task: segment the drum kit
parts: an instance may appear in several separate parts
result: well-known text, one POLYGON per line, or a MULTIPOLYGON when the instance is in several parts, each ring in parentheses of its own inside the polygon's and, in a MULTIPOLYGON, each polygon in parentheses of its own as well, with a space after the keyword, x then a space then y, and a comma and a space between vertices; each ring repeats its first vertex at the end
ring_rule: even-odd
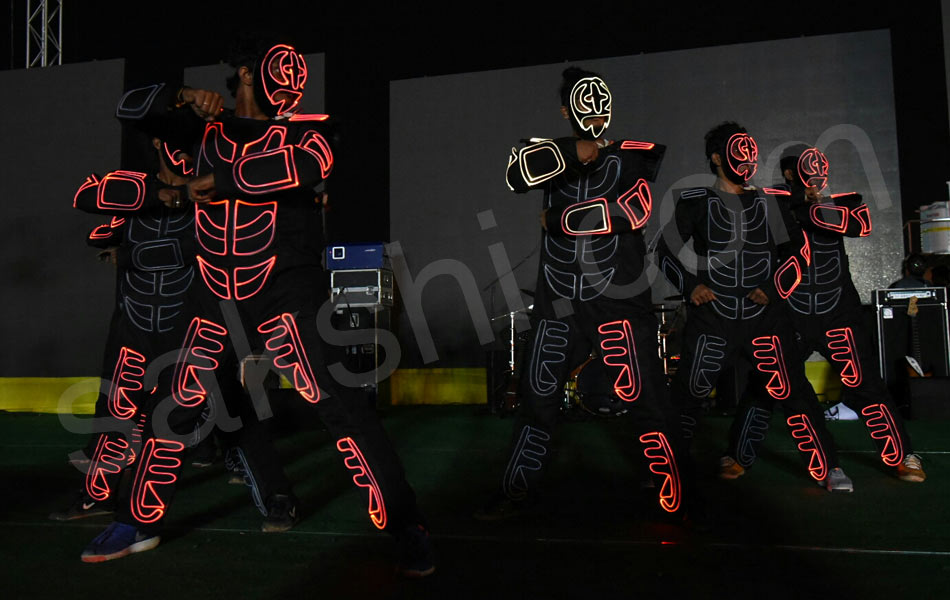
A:
MULTIPOLYGON (((499 346, 504 348, 503 354, 499 351, 492 353, 494 364, 489 364, 488 397, 491 412, 506 415, 516 411, 519 404, 518 387, 522 364, 527 358, 527 346, 530 341, 530 329, 528 325, 533 308, 533 304, 524 309, 501 314, 492 318, 493 322, 504 321, 505 325, 498 334, 499 346)), ((565 385, 562 412, 581 410, 586 413, 600 417, 615 417, 627 413, 627 405, 614 394, 603 363, 600 359, 599 348, 595 348, 586 360, 572 371, 565 385)), ((680 296, 670 296, 652 307, 658 321, 657 339, 659 357, 668 380, 675 374, 680 355, 680 340, 686 317, 685 306, 680 296)), ((533 291, 521 290, 526 295, 533 298, 533 291)))

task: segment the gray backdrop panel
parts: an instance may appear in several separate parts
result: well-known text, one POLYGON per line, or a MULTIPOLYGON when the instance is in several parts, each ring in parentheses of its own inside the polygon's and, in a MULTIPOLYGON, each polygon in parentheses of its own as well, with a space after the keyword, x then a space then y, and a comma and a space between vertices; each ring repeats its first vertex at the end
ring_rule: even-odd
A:
MULTIPOLYGON (((848 243, 856 284, 865 302, 871 291, 897 278, 902 252, 898 166, 889 32, 871 31, 584 61, 580 66, 602 73, 615 96, 609 136, 659 142, 669 146, 661 174, 653 189, 655 204, 648 235, 673 214, 673 189, 711 183, 704 156, 703 133, 722 120, 737 120, 748 128, 760 146, 760 162, 755 184, 768 185, 778 180, 778 159, 786 144, 798 141, 821 147, 831 161, 831 192, 857 191, 866 195, 874 222, 873 238, 848 243)), ((515 272, 519 288, 534 289, 537 268, 539 192, 519 196, 509 192, 503 179, 509 150, 520 138, 569 136, 569 125, 560 118, 557 89, 565 63, 485 72, 397 81, 391 84, 391 241, 400 243, 413 277, 436 259, 456 259, 473 274, 479 290, 498 277, 487 248, 502 242, 512 265, 531 255, 515 272), (489 210, 498 226, 482 229, 477 214, 489 210)), ((437 277, 426 286, 422 303, 443 365, 479 365, 482 360, 479 344, 459 286, 449 277, 437 277)), ((397 321, 405 367, 423 363, 405 318, 397 321)), ((500 288, 479 292, 486 311, 495 316, 508 311, 500 288)), ((661 277, 653 288, 656 300, 672 292, 661 277)))
POLYGON ((120 167, 120 125, 114 117, 114 107, 122 91, 124 63, 123 59, 36 69, 0 72, 0 128, 7 149, 0 164, 4 217, 0 223, 0 266, 2 323, 0 327, 0 376, 74 376, 98 374, 108 322, 114 303, 114 271, 111 265, 95 262, 95 250, 86 246, 84 239, 90 230, 108 219, 72 209, 73 194, 91 172, 103 173, 120 167))

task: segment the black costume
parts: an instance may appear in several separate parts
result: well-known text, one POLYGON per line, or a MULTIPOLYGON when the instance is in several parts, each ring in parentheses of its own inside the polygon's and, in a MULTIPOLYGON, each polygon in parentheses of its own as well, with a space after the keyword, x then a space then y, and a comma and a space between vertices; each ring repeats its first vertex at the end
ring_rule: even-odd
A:
MULTIPOLYGON (((713 189, 697 188, 681 192, 675 208, 675 219, 658 235, 656 247, 658 265, 666 277, 688 300, 698 284, 706 285, 717 298, 698 306, 689 301, 680 364, 671 384, 674 403, 680 411, 685 438, 693 438, 704 401, 716 385, 721 371, 741 352, 753 366, 753 384, 762 387, 771 398, 782 401, 788 424, 813 478, 821 482, 837 464, 836 450, 824 424, 823 410, 806 395, 811 391, 783 306, 777 300, 793 291, 807 257, 801 237, 795 235, 794 220, 787 210, 772 194, 746 187, 739 196, 713 189), (690 272, 678 258, 679 249, 691 239, 697 259, 697 273, 690 272), (758 304, 746 296, 758 288, 768 296, 769 304, 758 304)), ((738 184, 752 177, 757 153, 754 140, 737 128, 724 147, 706 151, 720 153, 723 172, 738 184)))
MULTIPOLYGON (((570 372, 588 358, 596 343, 613 392, 626 406, 642 431, 639 440, 656 483, 660 505, 666 512, 678 512, 683 502, 682 478, 674 449, 679 443, 672 411, 657 350, 657 324, 645 275, 646 248, 641 229, 652 212, 652 198, 647 180, 654 181, 665 147, 650 143, 618 140, 600 149, 597 159, 585 165, 578 160, 575 137, 543 141, 512 152, 507 173, 508 185, 517 193, 543 188, 546 223, 531 322, 533 333, 520 378, 521 407, 514 428, 510 462, 504 475, 503 490, 508 498, 518 501, 535 492, 550 451, 553 432, 570 372)), ((598 78, 586 85, 604 85, 598 78)))
MULTIPOLYGON (((813 148, 803 153, 799 161, 798 178, 776 187, 782 201, 787 203, 801 228, 810 248, 811 262, 803 271, 800 285, 788 297, 791 321, 799 335, 801 360, 816 350, 836 369, 845 388, 841 401, 859 415, 866 425, 885 465, 896 466, 913 450, 901 416, 874 366, 873 347, 862 312, 860 299, 852 281, 843 237, 865 237, 871 233, 871 221, 868 207, 857 193, 833 195, 821 203, 807 203, 805 197, 805 185, 824 187, 828 161, 821 152, 813 148)), ((740 406, 730 432, 730 444, 726 453, 744 467, 751 466, 766 435, 773 399, 750 388, 740 406)))
MULTIPOLYGON (((335 441, 356 486, 365 489, 370 517, 375 526, 395 534, 423 522, 400 463, 372 407, 356 391, 337 385, 329 373, 326 349, 317 328, 317 310, 328 298, 319 257, 323 247, 319 212, 312 189, 326 178, 334 165, 325 115, 278 115, 265 121, 225 114, 205 126, 196 157, 196 176, 214 173, 215 200, 195 205, 198 280, 194 287, 197 316, 191 320, 174 367, 163 372, 159 382, 160 405, 156 410, 135 476, 130 503, 116 518, 147 532, 157 530, 170 503, 181 466, 182 433, 193 429, 202 409, 220 381, 251 348, 264 350, 304 399, 314 405, 335 441)), ((287 90, 296 93, 294 102, 261 105, 265 111, 292 110, 303 91, 303 57, 287 46, 276 46, 257 62, 255 89, 274 99, 275 83, 266 81, 269 71, 260 67, 277 62, 287 90)))
MULTIPOLYGON (((83 503, 113 501, 124 469, 132 465, 140 451, 142 429, 150 410, 157 369, 172 362, 187 324, 196 313, 188 292, 195 278, 194 212, 191 206, 167 208, 157 197, 160 189, 169 187, 156 177, 132 171, 115 171, 103 176, 92 174, 75 193, 74 206, 86 212, 114 215, 112 221, 91 231, 88 243, 99 248, 116 247, 117 299, 107 338, 101 381, 102 388, 96 403, 96 428, 104 431, 91 440, 87 454, 91 457, 85 480, 83 503)), ((225 435, 258 509, 266 515, 266 500, 276 494, 291 495, 290 487, 267 433, 255 415, 236 400, 245 394, 235 376, 222 380, 223 393, 212 406, 232 406, 244 425, 236 432, 225 435)), ((177 149, 163 141, 164 162, 181 178, 190 175, 192 166, 177 149)), ((139 90, 126 95, 119 105, 118 115, 123 116, 123 110, 139 90)), ((187 446, 195 446, 199 440, 197 428, 187 446)), ((202 419, 214 421, 213 409, 208 409, 202 419)))

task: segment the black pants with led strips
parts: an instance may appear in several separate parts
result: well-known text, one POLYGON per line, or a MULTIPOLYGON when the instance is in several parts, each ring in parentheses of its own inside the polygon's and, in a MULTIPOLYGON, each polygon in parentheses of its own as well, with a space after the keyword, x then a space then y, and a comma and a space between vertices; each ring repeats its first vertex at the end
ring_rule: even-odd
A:
POLYGON ((573 303, 574 314, 561 317, 540 298, 531 322, 533 334, 523 363, 519 368, 521 405, 515 423, 508 462, 503 481, 503 491, 510 498, 520 500, 536 492, 544 469, 552 454, 552 442, 557 418, 564 400, 565 384, 573 371, 589 357, 593 348, 597 347, 607 375, 607 383, 628 409, 626 416, 637 424, 637 439, 630 440, 631 445, 644 452, 659 491, 661 508, 674 513, 682 506, 684 471, 689 468, 679 459, 680 439, 676 432, 676 422, 657 349, 657 321, 653 314, 630 302, 606 299, 573 303))
POLYGON ((837 453, 832 439, 825 426, 823 412, 806 377, 798 346, 784 307, 773 303, 768 305, 762 313, 752 319, 738 320, 728 319, 718 314, 711 302, 698 306, 688 305, 686 324, 683 336, 681 360, 672 384, 673 399, 681 415, 684 436, 689 440, 694 436, 700 420, 705 399, 714 388, 724 367, 731 364, 738 354, 742 354, 753 367, 750 372, 750 384, 782 406, 790 432, 794 438, 813 478, 823 480, 830 469, 838 466, 837 453))
MULTIPOLYGON (((800 357, 804 358, 816 351, 823 356, 837 373, 842 383, 842 402, 862 419, 883 463, 888 466, 897 466, 913 449, 903 419, 878 372, 874 350, 860 304, 852 304, 837 308, 823 315, 806 315, 787 309, 796 330, 800 357)), ((731 428, 727 454, 733 457, 744 467, 750 467, 758 455, 767 431, 774 400, 759 389, 750 386, 743 395, 731 428)))
POLYGON ((130 501, 122 506, 118 519, 150 532, 158 530, 170 505, 181 469, 182 435, 194 429, 208 396, 214 393, 220 379, 233 371, 234 365, 249 349, 261 348, 271 357, 277 370, 293 384, 305 401, 310 402, 327 428, 376 527, 395 534, 410 525, 424 523, 398 457, 383 428, 375 409, 359 391, 337 384, 328 369, 328 350, 317 329, 317 313, 320 302, 326 300, 325 288, 321 294, 322 269, 299 267, 275 272, 266 286, 250 298, 240 301, 222 300, 202 289, 199 298, 198 316, 189 326, 176 366, 163 372, 159 385, 163 395, 149 419, 148 433, 133 484, 130 501))

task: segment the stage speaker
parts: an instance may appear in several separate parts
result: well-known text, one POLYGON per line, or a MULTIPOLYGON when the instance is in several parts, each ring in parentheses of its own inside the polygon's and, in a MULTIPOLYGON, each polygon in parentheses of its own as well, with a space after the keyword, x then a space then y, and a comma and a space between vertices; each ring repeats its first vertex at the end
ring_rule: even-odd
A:
POLYGON ((950 377, 950 331, 948 327, 947 288, 927 288, 874 290, 873 297, 876 311, 879 363, 882 378, 890 386, 901 386, 908 377, 950 377))

